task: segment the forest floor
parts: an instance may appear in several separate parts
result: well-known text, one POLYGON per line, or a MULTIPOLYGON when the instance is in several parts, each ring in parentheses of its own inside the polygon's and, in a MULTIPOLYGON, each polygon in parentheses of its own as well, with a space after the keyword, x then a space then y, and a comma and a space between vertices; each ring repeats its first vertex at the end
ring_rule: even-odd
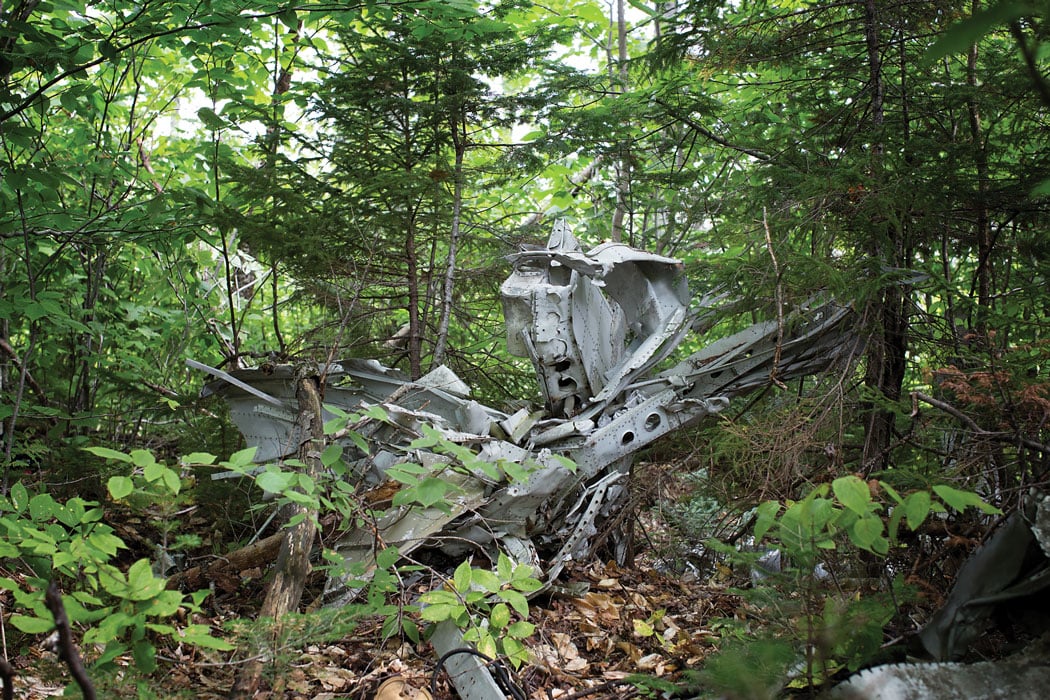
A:
MULTIPOLYGON (((529 619, 537 629, 527 641, 532 660, 511 675, 530 700, 590 698, 623 699, 651 695, 638 680, 643 675, 650 685, 682 682, 725 637, 733 619, 747 619, 747 604, 730 587, 732 575, 699 578, 689 573, 667 571, 660 558, 675 536, 654 511, 642 510, 637 521, 647 548, 630 568, 600 561, 575 563, 562 574, 559 590, 531 600, 529 619)), ((429 688, 433 677, 435 700, 457 697, 428 643, 413 644, 402 638, 383 639, 380 619, 365 619, 350 623, 317 614, 298 617, 284 628, 281 641, 272 644, 261 698, 373 700, 378 686, 389 677, 400 676, 413 688, 429 688)), ((257 648, 268 632, 253 621, 265 593, 266 578, 261 571, 242 572, 243 584, 233 592, 216 590, 193 621, 211 625, 217 636, 238 641, 240 652, 219 652, 189 647, 158 646, 159 669, 144 682, 134 672, 98 679, 101 697, 226 698, 246 657, 244 649, 257 648)), ((40 698, 61 695, 69 679, 66 667, 36 639, 4 640, 16 669, 17 698, 40 698)), ((319 594, 324 579, 319 573, 312 577, 303 601, 319 594)), ((423 591, 405 590, 406 601, 423 591)))
MULTIPOLYGON (((642 675, 671 682, 680 682, 684 670, 698 667, 705 656, 717 647, 720 620, 734 617, 742 601, 723 587, 658 572, 645 564, 625 569, 608 562, 576 567, 564 578, 572 589, 588 589, 576 597, 555 595, 532 602, 530 620, 537 628, 528 645, 533 660, 512 675, 530 699, 629 698, 640 696, 640 688, 630 681, 642 675)), ((383 643, 378 620, 364 620, 340 638, 309 641, 310 636, 326 637, 325 631, 300 629, 306 643, 299 646, 290 638, 278 652, 267 676, 268 689, 255 696, 261 698, 332 700, 337 698, 372 700, 379 685, 388 678, 400 675, 412 688, 430 688, 437 660, 426 642, 416 645, 395 638, 383 643)), ((149 684, 156 697, 226 698, 241 664, 216 651, 159 649, 160 667, 149 684)), ((21 699, 61 696, 67 679, 65 667, 48 651, 33 646, 11 660, 20 671, 15 684, 21 699)), ((220 603, 238 603, 210 620, 219 630, 258 603, 263 595, 261 588, 220 603)), ((134 697, 136 691, 126 683, 101 681, 111 695, 100 692, 101 697, 134 697)), ((437 672, 435 700, 457 697, 445 673, 437 672)))

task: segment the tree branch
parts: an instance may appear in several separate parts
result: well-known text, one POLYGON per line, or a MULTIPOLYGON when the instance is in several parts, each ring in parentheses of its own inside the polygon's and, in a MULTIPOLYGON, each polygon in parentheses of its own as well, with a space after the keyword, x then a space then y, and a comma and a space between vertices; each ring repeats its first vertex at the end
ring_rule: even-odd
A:
POLYGON ((1014 433, 990 431, 983 429, 970 417, 952 405, 914 390, 911 394, 914 406, 913 415, 918 413, 917 402, 921 401, 947 413, 961 422, 975 434, 979 437, 1007 443, 1017 444, 1050 456, 1050 446, 1014 433))
POLYGON ((80 688, 85 700, 96 700, 96 695, 94 687, 84 667, 72 638, 69 620, 61 599, 61 593, 55 580, 51 580, 45 594, 45 605, 52 613, 58 635, 57 650, 58 657, 67 664, 74 679, 80 688))
POLYGON ((678 113, 674 107, 665 101, 657 99, 656 103, 667 109, 669 113, 682 122, 705 137, 714 142, 725 147, 748 155, 764 162, 771 161, 771 156, 763 152, 747 147, 734 144, 730 142, 725 138, 715 133, 704 127, 690 117, 678 113))

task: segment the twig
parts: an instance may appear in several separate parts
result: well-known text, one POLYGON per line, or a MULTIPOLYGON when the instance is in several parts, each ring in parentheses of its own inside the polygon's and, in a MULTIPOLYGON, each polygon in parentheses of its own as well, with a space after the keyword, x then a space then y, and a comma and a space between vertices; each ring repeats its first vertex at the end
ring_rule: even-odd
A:
POLYGON ((772 239, 765 208, 763 208, 763 217, 762 221, 769 253, 772 263, 776 280, 775 295, 777 318, 777 332, 772 367, 770 371, 770 381, 781 389, 787 389, 786 385, 778 379, 777 374, 780 362, 783 343, 784 331, 783 290, 780 267, 774 251, 772 239))
MULTIPOLYGON (((41 402, 45 406, 49 404, 46 392, 26 368, 25 373, 26 381, 37 395, 41 402)), ((22 362, 14 348, 4 339, 0 337, 0 350, 3 350, 10 358, 17 370, 23 370, 22 362)))
POLYGON ((74 679, 81 689, 85 700, 96 700, 96 694, 92 683, 85 670, 72 638, 69 620, 63 605, 57 582, 52 579, 45 594, 45 605, 53 615, 58 638, 56 649, 59 659, 66 663, 74 679))

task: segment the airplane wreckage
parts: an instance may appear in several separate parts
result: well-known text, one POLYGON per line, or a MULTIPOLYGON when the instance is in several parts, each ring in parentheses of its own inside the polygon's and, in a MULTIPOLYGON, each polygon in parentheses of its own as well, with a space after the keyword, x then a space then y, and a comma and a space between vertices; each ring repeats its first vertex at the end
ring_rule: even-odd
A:
MULTIPOLYGON (((696 323, 681 261, 606 242, 585 254, 564 223, 558 222, 546 247, 530 248, 510 257, 514 271, 501 287, 509 353, 531 359, 542 391, 545 409, 508 414, 471 400, 469 387, 443 365, 415 380, 372 360, 351 359, 332 363, 317 372, 325 377, 323 404, 359 415, 378 405, 384 418, 364 418, 354 427, 375 448, 366 455, 348 438, 343 446, 358 492, 366 492, 387 482, 386 470, 405 461, 422 465, 455 484, 450 513, 436 508, 395 508, 377 522, 382 541, 406 555, 419 547, 435 548, 455 559, 481 551, 494 562, 498 551, 534 567, 538 578, 554 582, 567 562, 588 557, 604 524, 614 519, 623 503, 632 456, 662 436, 724 410, 732 398, 778 382, 819 372, 858 347, 849 309, 829 303, 800 312, 782 325, 770 320, 721 339, 666 370, 653 374, 654 367, 674 351, 696 323), (484 463, 531 465, 525 480, 495 479, 489 474, 447 469, 449 458, 409 446, 431 428, 451 443, 466 446, 484 463)), ((294 456, 303 437, 295 434, 295 370, 290 364, 225 372, 190 363, 221 378, 206 385, 201 396, 221 395, 259 464, 294 456)), ((371 559, 375 531, 346 533, 335 548, 349 562, 371 559)), ((356 592, 330 580, 325 602, 334 606, 348 601, 356 592)))
MULTIPOLYGON (((318 367, 324 404, 361 417, 352 427, 372 447, 366 455, 350 437, 340 440, 356 492, 364 494, 388 484, 387 470, 410 461, 455 486, 445 497, 445 507, 402 506, 388 509, 370 527, 346 532, 333 547, 348 565, 375 567, 376 539, 406 555, 416 550, 435 550, 457 562, 476 554, 495 562, 499 552, 533 567, 535 577, 551 585, 570 561, 586 559, 603 543, 622 561, 628 543, 619 527, 633 455, 663 436, 724 410, 733 398, 773 384, 818 373, 855 355, 861 345, 851 310, 834 303, 813 304, 780 321, 762 322, 716 341, 669 368, 657 369, 692 331, 714 315, 710 299, 692 308, 681 261, 608 242, 585 253, 563 222, 557 222, 546 247, 529 247, 510 257, 514 271, 501 287, 509 353, 531 360, 545 401, 543 410, 505 413, 471 399, 469 387, 444 366, 414 380, 373 360, 349 359, 318 367), (457 468, 446 454, 420 446, 420 437, 433 432, 496 469, 457 468), (524 479, 509 479, 500 464, 530 465, 524 479)), ((190 365, 220 378, 204 387, 202 396, 218 395, 228 403, 231 417, 262 464, 292 457, 307 439, 296 424, 296 370, 291 364, 225 372, 190 361, 190 365)), ((457 628, 444 621, 431 639, 460 696, 466 700, 502 700, 508 692, 476 655, 453 655, 464 644, 457 628)), ((337 607, 352 600, 357 591, 335 576, 326 583, 324 604, 337 607)), ((943 614, 926 634, 943 636, 954 626, 943 614)), ((957 618, 968 603, 956 601, 950 615, 957 618)))

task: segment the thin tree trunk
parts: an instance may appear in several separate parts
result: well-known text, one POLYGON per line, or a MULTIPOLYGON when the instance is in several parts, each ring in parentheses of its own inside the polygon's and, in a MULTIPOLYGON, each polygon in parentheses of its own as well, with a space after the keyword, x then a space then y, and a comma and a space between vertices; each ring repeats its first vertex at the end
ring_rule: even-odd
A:
POLYGON ((458 245, 461 229, 462 206, 464 179, 463 166, 466 144, 466 133, 460 131, 462 124, 453 124, 452 133, 455 152, 453 214, 448 254, 445 270, 441 311, 432 363, 432 367, 437 367, 444 362, 446 351, 454 297, 453 293, 458 245))
MULTIPOLYGON (((292 510, 292 516, 303 516, 298 523, 287 531, 278 554, 275 566, 275 575, 269 586, 259 614, 260 618, 274 618, 274 636, 278 635, 282 616, 297 609, 311 567, 309 559, 317 526, 317 512, 297 504, 292 510)), ((315 480, 322 472, 321 453, 324 447, 323 424, 320 393, 315 377, 307 376, 300 379, 297 386, 298 413, 295 434, 304 436, 298 451, 298 457, 305 465, 309 476, 315 480)), ((253 661, 242 669, 229 696, 232 699, 250 698, 255 696, 261 682, 264 666, 263 661, 253 661)))
MULTIPOLYGON (((978 46, 976 42, 969 49, 967 64, 967 84, 970 89, 970 95, 968 99, 968 112, 972 144, 977 177, 977 200, 975 204, 976 224, 976 238, 978 245, 978 261, 976 286, 977 290, 977 316, 975 320, 975 328, 984 343, 987 339, 987 320, 992 304, 991 258, 993 241, 987 206, 989 183, 987 151, 985 147, 981 115, 976 95, 977 85, 976 73, 978 54, 978 46)), ((980 0, 972 0, 972 14, 976 15, 980 10, 981 4, 980 0)))
MULTIPOLYGON (((623 240, 624 221, 626 217, 629 188, 629 175, 630 159, 629 144, 627 140, 621 140, 620 151, 616 166, 616 201, 611 230, 611 239, 617 243, 623 240)), ((627 91, 628 80, 627 57, 627 35, 624 4, 624 0, 617 0, 617 61, 621 96, 627 91)))

